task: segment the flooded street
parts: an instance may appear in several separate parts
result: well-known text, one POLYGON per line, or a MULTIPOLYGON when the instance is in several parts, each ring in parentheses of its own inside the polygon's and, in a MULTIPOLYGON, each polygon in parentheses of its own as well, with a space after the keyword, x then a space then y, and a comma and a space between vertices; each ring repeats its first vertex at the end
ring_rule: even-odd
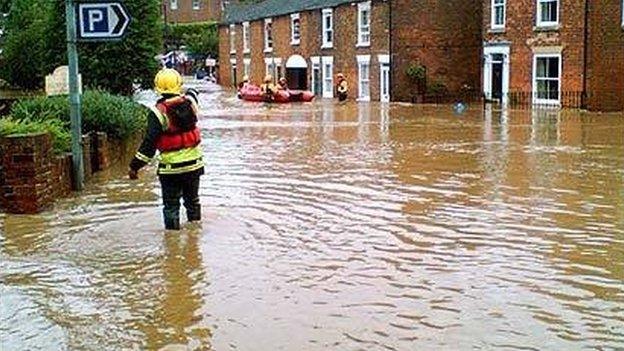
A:
POLYGON ((143 172, 138 183, 124 178, 124 167, 92 183, 82 197, 60 200, 52 211, 36 216, 0 215, 0 350, 553 350, 624 349, 624 115, 533 111, 484 111, 474 105, 458 116, 448 107, 320 102, 277 106, 241 102, 228 92, 214 91, 203 94, 201 123, 207 167, 200 191, 204 217, 201 227, 188 226, 179 234, 162 231, 159 185, 152 168, 143 172))

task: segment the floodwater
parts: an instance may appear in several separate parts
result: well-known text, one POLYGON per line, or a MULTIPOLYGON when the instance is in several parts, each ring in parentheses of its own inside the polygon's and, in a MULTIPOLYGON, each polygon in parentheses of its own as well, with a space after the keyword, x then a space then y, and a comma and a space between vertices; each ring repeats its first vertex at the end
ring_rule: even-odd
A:
POLYGON ((201 188, 204 216, 203 224, 174 234, 161 229, 158 182, 150 169, 136 183, 123 178, 123 169, 92 183, 82 197, 60 200, 52 211, 36 216, 0 215, 0 350, 606 350, 624 349, 624 115, 533 111, 500 112, 472 106, 462 115, 453 114, 452 108, 399 105, 318 103, 277 106, 238 102, 229 92, 211 91, 202 95, 204 148, 208 164, 201 188))

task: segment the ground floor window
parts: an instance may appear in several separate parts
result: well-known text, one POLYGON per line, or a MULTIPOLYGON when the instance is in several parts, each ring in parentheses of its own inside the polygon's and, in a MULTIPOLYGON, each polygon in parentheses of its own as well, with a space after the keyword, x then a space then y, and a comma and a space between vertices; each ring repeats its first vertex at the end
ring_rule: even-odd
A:
POLYGON ((370 55, 357 55, 358 67, 358 99, 362 101, 370 101, 370 55))
POLYGON ((271 75, 273 78, 273 83, 276 83, 279 78, 283 76, 282 66, 282 62, 281 58, 265 58, 265 74, 267 75, 271 75))
POLYGON ((251 59, 244 59, 244 76, 245 76, 249 77, 251 72, 251 59))
POLYGON ((237 64, 235 59, 231 59, 230 62, 230 72, 231 82, 232 86, 236 87, 237 85, 237 64))
POLYGON ((334 95, 333 90, 334 92, 333 67, 333 57, 322 57, 323 75, 323 98, 333 98, 334 95))
POLYGON ((533 81, 533 97, 534 103, 541 104, 560 104, 561 73, 562 62, 560 54, 539 54, 534 56, 533 81))

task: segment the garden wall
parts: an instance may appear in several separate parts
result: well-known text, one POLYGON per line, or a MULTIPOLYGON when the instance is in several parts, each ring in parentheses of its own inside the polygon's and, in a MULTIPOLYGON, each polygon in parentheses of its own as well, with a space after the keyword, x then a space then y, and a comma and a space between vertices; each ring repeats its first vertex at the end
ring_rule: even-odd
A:
MULTIPOLYGON (((41 212, 49 208, 57 198, 68 196, 72 191, 72 163, 71 154, 56 155, 53 151, 51 135, 45 133, 0 137, 0 208, 10 213, 23 214, 29 214, 41 212)), ((109 140, 105 133, 95 133, 83 136, 83 150, 85 174, 85 181, 89 180, 95 172, 102 171, 121 161, 123 157, 133 150, 137 142, 137 138, 130 138, 126 141, 109 140)))

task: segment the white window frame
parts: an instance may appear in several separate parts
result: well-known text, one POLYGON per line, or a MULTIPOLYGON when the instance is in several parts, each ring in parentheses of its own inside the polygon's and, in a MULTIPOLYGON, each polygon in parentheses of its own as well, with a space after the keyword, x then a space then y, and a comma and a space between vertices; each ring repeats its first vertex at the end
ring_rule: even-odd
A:
POLYGON ((268 53, 273 51, 273 34, 272 19, 267 17, 264 21, 264 53, 268 53), (271 34, 269 37, 269 32, 267 29, 270 24, 271 28, 271 34))
POLYGON ((230 50, 230 54, 235 54, 236 52, 236 25, 234 24, 230 24, 229 29, 230 50))
POLYGON ((330 7, 330 9, 322 9, 322 44, 321 48, 333 48, 333 40, 334 36, 333 25, 333 11, 330 7), (331 41, 326 40, 329 32, 331 39, 331 41), (327 27, 327 18, 329 18, 330 25, 327 27))
POLYGON ((391 94, 390 77, 391 72, 390 69, 390 56, 387 54, 379 54, 378 57, 379 67, 380 71, 379 75, 380 83, 379 94, 381 102, 389 102, 391 94), (383 96, 384 81, 383 77, 384 65, 388 70, 388 77, 387 92, 387 96, 383 96))
POLYGON ((372 14, 371 7, 371 3, 372 2, 368 1, 358 3, 358 9, 357 24, 358 32, 357 43, 356 47, 366 47, 370 46, 371 38, 372 14), (368 11, 368 24, 367 31, 364 31, 364 27, 362 27, 362 20, 364 11, 368 11), (369 40, 362 40, 366 36, 369 40))
POLYGON ((507 0, 491 0, 491 28, 494 29, 503 29, 505 28, 506 20, 506 6, 507 0), (497 24, 496 21, 497 18, 496 13, 497 8, 501 8, 502 6, 503 16, 503 20, 502 24, 497 24))
POLYGON ((321 59, 321 67, 323 83, 322 86, 322 94, 323 98, 334 98, 334 79, 333 75, 334 67, 334 58, 331 56, 322 56, 321 59), (329 83, 330 89, 326 91, 326 83, 329 83), (331 66, 331 72, 328 72, 327 65, 331 66))
POLYGON ((561 6, 561 2, 560 0, 537 0, 537 8, 536 12, 537 16, 536 21, 536 26, 539 27, 555 27, 559 25, 560 17, 561 6), (543 21, 541 20, 542 14, 542 3, 550 2, 554 1, 557 3, 557 17, 556 21, 543 21))
POLYGON ((249 77, 251 74, 251 58, 244 58, 243 61, 243 75, 249 77))
POLYGON ((199 0, 192 0, 192 9, 195 10, 200 10, 201 5, 201 1, 199 0))
POLYGON ((561 103, 562 77, 563 76, 562 67, 562 57, 561 53, 535 53, 533 59, 532 85, 533 97, 533 104, 540 105, 555 105, 559 106, 561 103), (552 99, 542 99, 538 97, 537 80, 537 62, 539 58, 558 58, 558 76, 557 78, 559 86, 558 91, 558 97, 556 100, 552 99))
POLYGON ((246 54, 250 53, 250 27, 250 23, 248 22, 243 22, 242 26, 243 42, 243 52, 246 54))
MULTIPOLYGON (((311 87, 310 91, 315 89, 316 81, 314 76, 314 72, 316 68, 317 69, 321 72, 320 77, 321 75, 321 89, 320 93, 322 94, 323 90, 323 85, 322 87, 323 82, 323 78, 321 62, 321 58, 317 56, 313 56, 315 57, 310 57, 311 65, 311 87)), ((316 91, 315 94, 317 93, 316 91)))
POLYGON ((238 80, 236 76, 238 73, 237 65, 237 61, 235 58, 231 58, 230 61, 230 66, 231 84, 232 82, 234 86, 238 81, 238 80), (236 69, 236 74, 235 76, 234 72, 236 69))
POLYGON ((178 8, 178 0, 170 0, 170 9, 173 10, 177 10, 178 8))
POLYGON ((624 30, 624 0, 622 0, 621 7, 621 21, 622 27, 624 30))
POLYGON ((371 81, 371 67, 370 63, 371 55, 357 55, 358 71, 358 101, 370 101, 371 81), (368 83, 368 94, 366 95, 363 94, 363 83, 368 83), (368 76, 363 76, 362 73, 363 67, 365 64, 368 68, 368 76))
POLYGON ((291 45, 298 45, 300 44, 301 36, 301 21, 300 14, 298 13, 293 13, 295 14, 291 14, 291 45), (295 21, 299 22, 299 29, 298 33, 295 33, 295 21), (297 37, 295 37, 295 34, 297 34, 297 37))

